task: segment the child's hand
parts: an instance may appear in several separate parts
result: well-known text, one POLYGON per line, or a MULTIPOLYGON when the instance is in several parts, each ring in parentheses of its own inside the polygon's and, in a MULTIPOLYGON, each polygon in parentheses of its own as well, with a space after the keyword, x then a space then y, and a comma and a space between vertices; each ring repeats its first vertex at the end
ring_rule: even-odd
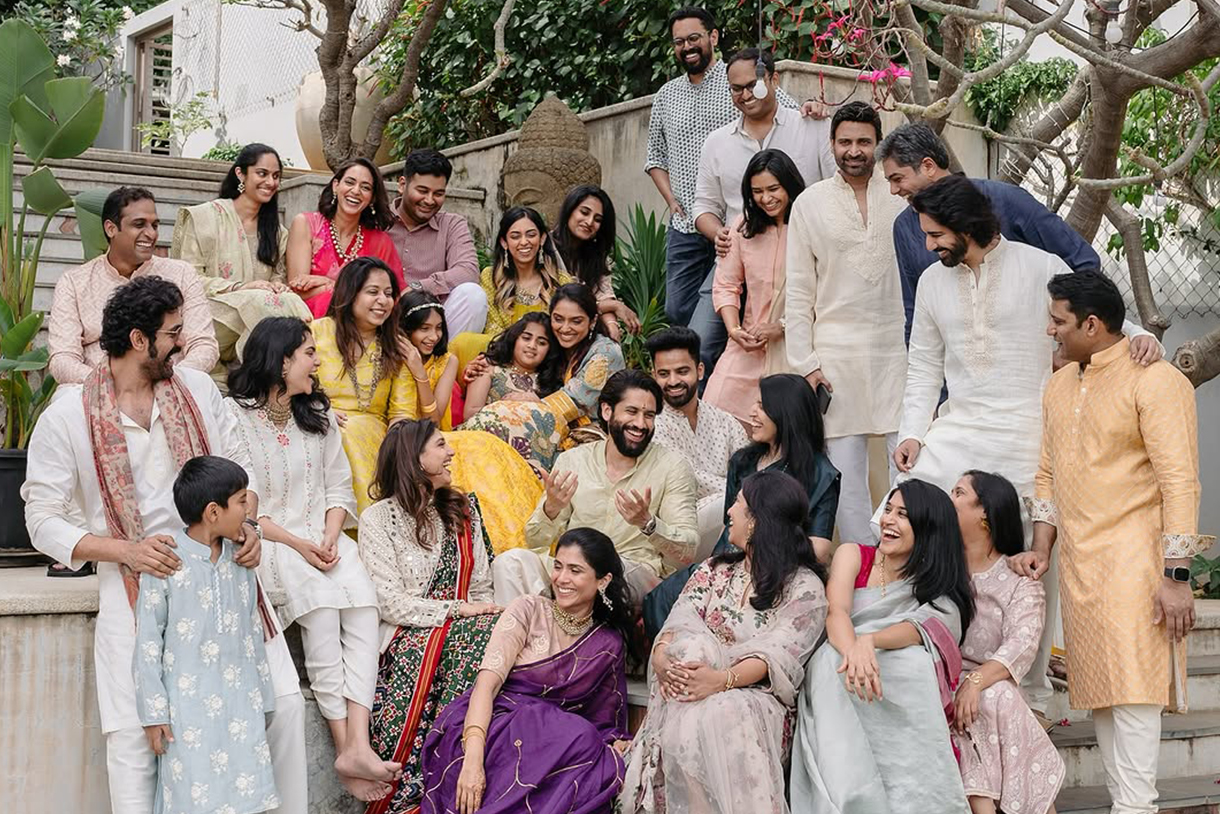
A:
POLYGON ((158 756, 165 754, 168 744, 174 741, 170 727, 167 723, 143 727, 151 749, 158 756))

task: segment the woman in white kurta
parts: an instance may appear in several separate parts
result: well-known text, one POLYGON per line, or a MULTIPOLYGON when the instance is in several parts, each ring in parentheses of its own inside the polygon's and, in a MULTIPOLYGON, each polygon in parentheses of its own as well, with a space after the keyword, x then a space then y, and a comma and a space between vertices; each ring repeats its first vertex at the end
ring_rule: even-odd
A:
POLYGON ((376 590, 362 564, 354 541, 342 531, 355 525, 356 511, 350 471, 336 420, 323 393, 314 386, 318 364, 313 337, 304 321, 289 316, 264 319, 251 332, 242 366, 230 375, 230 404, 244 446, 250 451, 259 497, 260 522, 266 542, 259 571, 276 604, 282 624, 300 624, 307 671, 317 703, 332 732, 338 756, 335 767, 348 790, 361 799, 376 799, 385 793, 398 767, 380 761, 369 744, 369 717, 375 689, 378 654, 378 615, 376 590))

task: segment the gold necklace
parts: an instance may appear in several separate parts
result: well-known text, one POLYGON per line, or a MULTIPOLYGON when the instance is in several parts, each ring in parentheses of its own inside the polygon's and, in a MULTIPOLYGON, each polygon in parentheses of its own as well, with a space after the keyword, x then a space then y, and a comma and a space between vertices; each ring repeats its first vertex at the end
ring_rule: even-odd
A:
POLYGON ((886 556, 884 552, 879 552, 879 556, 873 566, 879 568, 880 572, 880 588, 882 597, 886 595, 887 576, 885 566, 886 556))
POLYGON ((375 340, 368 351, 374 372, 366 394, 366 387, 359 382, 356 367, 353 367, 347 371, 352 384, 359 412, 368 412, 383 375, 382 366, 382 357, 380 347, 375 340))
POLYGON ((284 407, 277 406, 268 400, 265 411, 269 419, 277 428, 282 429, 286 426, 289 420, 292 416, 292 410, 291 403, 284 407))
POLYGON ((589 629, 592 624, 592 613, 582 618, 579 618, 559 608, 553 601, 551 607, 553 617, 557 624, 564 633, 574 636, 582 634, 589 629))
POLYGON ((341 266, 360 256, 364 238, 363 228, 357 223, 356 234, 350 246, 350 251, 341 248, 339 234, 333 219, 329 223, 329 229, 333 244, 341 266))

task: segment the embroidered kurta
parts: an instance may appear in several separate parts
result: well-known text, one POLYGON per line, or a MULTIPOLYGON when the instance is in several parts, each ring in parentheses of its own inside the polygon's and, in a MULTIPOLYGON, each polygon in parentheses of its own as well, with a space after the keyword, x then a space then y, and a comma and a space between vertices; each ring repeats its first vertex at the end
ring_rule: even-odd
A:
MULTIPOLYGON (((712 289, 713 305, 717 311, 726 306, 740 306, 743 288, 746 293, 745 307, 739 310, 740 325, 748 331, 765 322, 781 322, 785 319, 786 263, 788 225, 773 226, 749 239, 740 232, 743 221, 739 218, 731 228, 729 253, 716 265, 712 289)), ((759 396, 759 380, 761 376, 789 371, 785 338, 781 336, 760 350, 748 351, 730 339, 707 384, 704 397, 708 402, 732 413, 738 420, 748 423, 750 412, 759 396)))
MULTIPOLYGON (((327 511, 336 507, 346 512, 345 527, 354 527, 356 520, 356 501, 352 490, 351 469, 344 451, 341 433, 332 414, 329 418, 329 427, 325 436, 303 431, 291 418, 282 430, 276 427, 263 409, 245 409, 229 398, 226 403, 235 417, 241 443, 249 450, 258 487, 260 516, 267 516, 286 530, 319 546, 323 540, 327 511)), ((377 607, 376 592, 358 556, 355 540, 341 533, 337 541, 340 560, 330 571, 319 571, 294 549, 283 543, 264 541, 258 570, 265 586, 277 596, 286 596, 286 602, 276 609, 285 628, 301 615, 319 608, 377 607)))
POLYGON ((1054 745, 1025 702, 1018 685, 1035 659, 1044 622, 1045 595, 1042 583, 1014 574, 1003 555, 987 570, 971 575, 975 596, 975 613, 961 646, 963 663, 961 679, 990 660, 1003 665, 1013 678, 997 682, 980 693, 979 716, 964 736, 952 735, 958 750, 966 795, 994 799, 1002 810, 1014 814, 1045 814, 1056 797, 1064 778, 1065 766, 1054 745))
POLYGON ((158 761, 155 813, 160 814, 254 814, 279 807, 266 732, 266 714, 274 712, 275 700, 263 642, 264 630, 257 604, 257 584, 254 572, 233 563, 234 545, 225 539, 218 562, 211 562, 211 549, 179 530, 175 537, 182 568, 166 580, 143 573, 136 610, 136 649, 132 668, 141 726, 169 724, 173 738, 158 761))
POLYGON ((1198 475, 1197 419, 1194 389, 1182 374, 1163 360, 1143 368, 1129 357, 1129 341, 1125 338, 1095 355, 1083 371, 1078 363, 1069 363, 1052 376, 1043 398, 1044 432, 1033 519, 1054 523, 1058 532, 1061 601, 1067 649, 1070 702, 1074 709, 1094 709, 1127 704, 1163 705, 1185 711, 1185 642, 1170 644, 1163 624, 1154 625, 1154 597, 1163 578, 1164 559, 1189 557, 1206 550, 1215 539, 1198 534, 1197 523, 1201 491, 1198 475))
MULTIPOLYGON (((81 383, 106 356, 99 343, 104 308, 112 292, 128 282, 107 260, 107 255, 102 255, 81 265, 65 271, 56 283, 51 312, 47 320, 50 373, 60 385, 81 383)), ((132 272, 131 278, 154 275, 175 283, 183 293, 182 353, 176 360, 176 366, 210 372, 220 356, 213 328, 211 313, 202 282, 192 266, 186 262, 155 256, 132 272)))
POLYGON ((710 497, 723 497, 729 463, 735 452, 745 446, 748 440, 740 423, 728 413, 702 399, 697 399, 696 427, 692 430, 685 414, 666 405, 656 417, 652 443, 668 448, 685 459, 695 476, 697 488, 696 497, 700 502, 710 497))
POLYGON ((893 222, 906 203, 891 194, 878 167, 867 190, 868 224, 863 223, 854 192, 840 174, 807 188, 794 202, 789 221, 786 268, 786 340, 788 360, 792 371, 803 376, 820 368, 834 389, 833 400, 825 417, 826 438, 894 432, 898 429, 906 369, 903 304, 893 242, 893 222))

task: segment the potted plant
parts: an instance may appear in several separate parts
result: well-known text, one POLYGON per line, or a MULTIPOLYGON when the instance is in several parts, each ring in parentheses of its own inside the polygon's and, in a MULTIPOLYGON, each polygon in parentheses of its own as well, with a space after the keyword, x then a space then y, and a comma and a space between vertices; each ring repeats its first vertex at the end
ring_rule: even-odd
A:
POLYGON ((614 288, 618 297, 638 315, 641 330, 635 334, 624 333, 622 345, 625 362, 628 367, 651 371, 651 359, 645 345, 647 338, 669 326, 665 316, 667 235, 665 224, 656 217, 655 213, 645 213, 644 208, 637 203, 626 220, 627 240, 620 239, 616 242, 613 279, 614 288))
POLYGON ((61 210, 75 206, 87 259, 105 250, 97 192, 83 193, 74 201, 57 181, 46 160, 74 158, 90 147, 100 131, 104 113, 104 96, 89 77, 55 78, 56 62, 42 38, 24 21, 12 18, 0 25, 0 170, 0 402, 4 410, 0 452, 0 553, 8 563, 33 556, 24 522, 24 509, 19 492, 25 477, 26 449, 31 431, 55 390, 55 382, 45 371, 49 355, 46 346, 33 346, 46 316, 32 307, 41 247, 52 220, 61 210), (16 207, 15 154, 18 146, 33 166, 20 185, 22 203, 16 207), (27 218, 40 214, 43 222, 32 240, 26 234, 27 218))

